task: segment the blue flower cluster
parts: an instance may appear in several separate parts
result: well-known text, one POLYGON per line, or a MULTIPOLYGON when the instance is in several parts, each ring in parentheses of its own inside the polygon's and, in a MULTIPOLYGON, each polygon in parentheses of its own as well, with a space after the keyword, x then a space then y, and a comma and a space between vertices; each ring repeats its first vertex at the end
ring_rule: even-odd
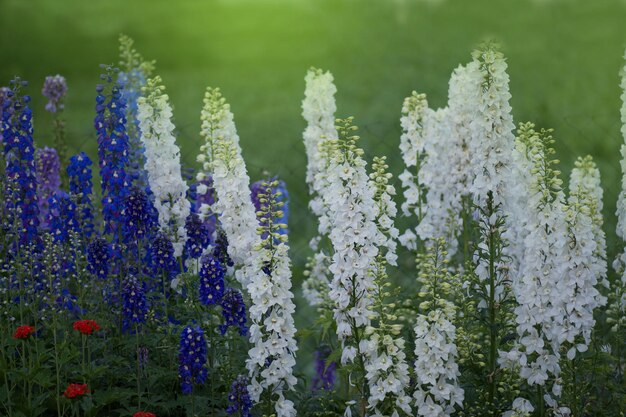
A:
POLYGON ((227 288, 220 302, 220 305, 222 309, 222 315, 224 319, 224 324, 220 325, 220 333, 225 334, 229 326, 238 327, 240 335, 245 336, 248 332, 248 328, 246 325, 247 318, 246 313, 246 308, 242 294, 239 290, 232 288, 227 288))
POLYGON ((69 185, 70 193, 79 208, 80 212, 81 226, 83 235, 88 238, 92 235, 94 228, 92 211, 93 207, 91 199, 92 191, 92 171, 90 167, 92 166, 92 160, 83 152, 71 157, 68 166, 66 170, 69 178, 69 185))
POLYGON ((12 90, 8 92, 8 97, 3 104, 2 117, 2 126, 5 149, 6 167, 5 172, 8 179, 12 182, 11 193, 5 203, 8 209, 16 211, 19 218, 20 227, 19 240, 20 246, 38 242, 39 210, 37 196, 36 168, 34 156, 35 152, 33 140, 32 112, 28 104, 30 100, 29 96, 19 97, 19 89, 26 84, 18 80, 14 80, 11 84, 12 90))
POLYGON ((186 228, 188 239, 185 244, 185 251, 187 256, 191 258, 196 259, 202 255, 203 251, 208 245, 210 241, 210 236, 208 227, 204 224, 196 213, 191 213, 186 220, 186 228))
POLYGON ((181 389, 184 394, 192 394, 194 384, 204 384, 208 371, 206 366, 207 360, 206 356, 207 348, 203 330, 199 327, 192 328, 191 326, 186 326, 183 330, 180 335, 179 364, 179 376, 181 380, 181 389))
POLYGON ((100 279, 104 279, 108 276, 109 270, 109 261, 111 257, 111 249, 107 241, 101 237, 95 237, 89 244, 87 247, 87 259, 88 263, 87 268, 89 272, 95 275, 100 279))
POLYGON ((156 233, 156 229, 158 224, 158 215, 154 206, 145 191, 136 187, 132 187, 126 197, 124 209, 125 214, 124 233, 124 242, 128 244, 136 244, 136 242, 152 235, 156 233))
POLYGON ((123 314, 122 326, 123 330, 129 330, 133 324, 139 324, 145 322, 148 306, 145 295, 144 285, 141 281, 134 277, 130 277, 125 280, 122 292, 123 303, 122 316, 123 314))
POLYGON ((96 100, 96 116, 93 122, 97 132, 99 162, 101 179, 103 215, 105 226, 105 234, 112 235, 114 258, 121 258, 121 251, 118 244, 121 240, 124 210, 124 203, 129 187, 126 174, 126 167, 128 163, 128 138, 126 134, 126 103, 122 95, 120 83, 113 84, 112 71, 109 67, 102 77, 107 83, 107 88, 103 85, 98 85, 96 89, 97 93, 96 100))
POLYGON ((222 299, 224 292, 224 282, 225 270, 216 257, 211 254, 207 254, 202 259, 202 264, 199 272, 200 282, 199 293, 201 302, 206 305, 213 305, 217 303, 222 299))
POLYGON ((239 413, 241 417, 250 417, 253 404, 248 391, 249 378, 240 374, 233 382, 228 396, 229 405, 226 411, 229 414, 239 413))
POLYGON ((174 249, 172 243, 167 236, 160 232, 158 232, 152 242, 150 249, 150 261, 153 272, 156 275, 164 274, 169 277, 176 273, 177 269, 176 263, 176 259, 174 255, 174 249))
POLYGON ((146 78, 140 68, 134 68, 127 72, 120 72, 117 80, 122 89, 122 93, 127 103, 126 115, 129 122, 128 129, 128 151, 129 161, 127 167, 127 175, 129 183, 143 186, 147 184, 147 179, 145 171, 143 168, 145 159, 144 154, 144 148, 141 142, 139 124, 137 119, 138 103, 138 99, 141 95, 141 89, 146 85, 146 78))
POLYGON ((327 363, 328 358, 332 350, 327 346, 321 346, 315 353, 315 368, 316 374, 311 385, 313 390, 331 390, 335 387, 336 373, 336 362, 327 363))
POLYGON ((77 206, 66 192, 60 190, 55 192, 53 196, 48 199, 48 210, 49 212, 47 220, 50 232, 54 237, 55 241, 63 243, 68 241, 70 232, 79 232, 80 228, 80 224, 77 218, 77 206))
POLYGON ((226 234, 221 228, 216 231, 216 238, 215 238, 213 254, 217 258, 221 265, 224 265, 230 267, 235 266, 233 261, 228 254, 228 240, 226 234))

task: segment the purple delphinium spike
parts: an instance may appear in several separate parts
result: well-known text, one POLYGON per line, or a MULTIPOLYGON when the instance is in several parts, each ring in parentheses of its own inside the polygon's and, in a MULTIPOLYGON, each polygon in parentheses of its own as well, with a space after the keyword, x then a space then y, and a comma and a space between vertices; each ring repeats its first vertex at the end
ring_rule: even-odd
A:
POLYGON ((44 147, 36 150, 36 162, 37 190, 39 207, 40 225, 44 228, 48 228, 48 201, 59 188, 61 184, 60 171, 60 162, 58 154, 54 148, 44 147))
POLYGON ((71 157, 67 168, 67 172, 69 179, 69 184, 70 194, 78 206, 79 210, 80 225, 83 235, 88 238, 92 235, 94 228, 92 211, 93 207, 91 199, 92 195, 92 172, 91 168, 92 162, 88 156, 83 152, 71 157))
POLYGON ((202 264, 199 273, 200 280, 199 293, 201 302, 206 305, 212 305, 217 303, 221 300, 224 293, 224 282, 225 270, 216 257, 210 253, 202 257, 202 264))
POLYGON ((240 335, 244 336, 248 334, 248 329, 246 325, 247 318, 246 313, 246 308, 242 294, 239 290, 233 288, 229 288, 225 291, 220 303, 222 310, 222 315, 224 319, 224 324, 220 325, 219 328, 221 333, 225 334, 229 326, 238 327, 240 335))
POLYGON ((192 328, 191 326, 186 326, 180 334, 179 363, 179 376, 181 380, 181 389, 183 394, 191 394, 193 390, 193 384, 201 385, 205 382, 208 371, 206 365, 207 361, 206 354, 206 343, 203 330, 199 327, 192 328))
POLYGON ((141 281, 134 277, 128 277, 123 284, 122 296, 123 300, 123 307, 122 311, 123 319, 122 329, 125 331, 129 330, 134 326, 145 322, 146 316, 148 309, 147 301, 145 295, 145 286, 141 281))
POLYGON ((314 390, 331 390, 334 388, 336 375, 336 362, 330 362, 327 366, 327 359, 331 352, 329 347, 324 346, 315 351, 315 366, 316 374, 313 380, 312 389, 314 390))
POLYGON ((42 90, 42 94, 49 100, 45 107, 46 111, 52 113, 56 113, 64 108, 63 99, 67 91, 67 84, 65 79, 62 75, 46 76, 42 90))
POLYGON ((250 383, 249 378, 243 375, 239 375, 233 382, 228 396, 229 405, 226 411, 229 414, 239 413, 240 417, 250 417, 253 404, 248 391, 248 386, 250 383))
POLYGON ((34 155, 35 151, 33 141, 32 112, 28 104, 30 100, 29 96, 19 96, 19 89, 26 84, 18 79, 11 82, 11 90, 8 94, 9 100, 5 104, 2 116, 3 132, 5 149, 6 167, 5 171, 7 178, 13 182, 10 195, 7 196, 6 207, 18 213, 20 226, 19 235, 19 241, 20 245, 38 244, 39 210, 37 196, 37 190, 36 171, 34 155))

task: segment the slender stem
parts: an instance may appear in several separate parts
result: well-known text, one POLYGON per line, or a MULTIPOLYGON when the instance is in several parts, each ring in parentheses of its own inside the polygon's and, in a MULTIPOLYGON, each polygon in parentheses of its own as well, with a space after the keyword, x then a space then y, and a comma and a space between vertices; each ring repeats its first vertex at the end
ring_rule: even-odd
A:
POLYGON ((140 362, 141 362, 139 346, 139 330, 137 322, 135 325, 136 342, 137 368, 137 386, 138 406, 138 410, 141 410, 141 390, 140 386, 141 376, 141 366, 140 362))

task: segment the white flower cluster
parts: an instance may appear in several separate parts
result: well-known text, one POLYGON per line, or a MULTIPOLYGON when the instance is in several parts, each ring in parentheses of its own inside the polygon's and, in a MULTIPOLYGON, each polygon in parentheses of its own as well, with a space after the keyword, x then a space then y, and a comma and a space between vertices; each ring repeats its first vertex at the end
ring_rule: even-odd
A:
MULTIPOLYGON (((340 341, 351 343, 350 336, 358 329, 363 329, 370 325, 370 312, 374 275, 372 271, 378 252, 378 246, 383 243, 384 236, 378 232, 375 220, 377 214, 374 199, 374 191, 369 185, 365 162, 362 157, 363 151, 355 145, 358 137, 351 135, 356 129, 351 118, 338 122, 343 125, 338 126, 339 140, 326 139, 323 143, 328 157, 327 179, 328 185, 323 195, 323 203, 327 207, 331 224, 329 237, 334 250, 329 270, 333 276, 330 286, 329 296, 334 304, 334 317, 337 324, 337 334, 340 341)), ((357 355, 357 346, 344 347, 342 363, 351 362, 357 355)))
POLYGON ((418 256, 418 263, 420 270, 419 279, 421 283, 420 296, 427 299, 420 304, 420 310, 425 311, 417 316, 415 327, 415 381, 414 404, 418 416, 434 417, 449 416, 454 412, 456 406, 462 406, 465 391, 459 386, 458 379, 460 373, 457 362, 458 354, 456 343, 456 328, 454 324, 456 313, 456 306, 446 298, 455 290, 447 265, 448 255, 445 250, 446 242, 442 239, 437 239, 429 243, 428 253, 418 256))
MULTIPOLYGON (((211 172, 217 196, 212 208, 204 205, 199 209, 202 216, 210 215, 210 209, 219 214, 219 222, 228 239, 228 253, 235 264, 243 267, 237 269, 235 276, 244 288, 259 274, 254 261, 257 251, 256 246, 261 241, 256 232, 258 225, 255 208, 251 200, 250 181, 241 152, 239 141, 230 107, 220 93, 219 89, 207 88, 204 100, 204 105, 201 116, 202 120, 201 136, 206 140, 201 149, 203 153, 199 154, 198 161, 203 163, 203 173, 198 174, 198 180, 204 179, 206 172, 211 172)), ((202 187, 197 193, 206 192, 206 188, 202 187)))
POLYGON ((310 246, 316 254, 308 261, 307 276, 303 284, 303 295, 311 306, 317 306, 328 305, 330 301, 328 295, 330 280, 328 276, 328 269, 330 265, 330 258, 319 246, 320 241, 327 236, 330 230, 330 219, 322 197, 327 186, 326 174, 327 160, 321 148, 323 140, 337 140, 337 132, 335 128, 335 116, 336 107, 334 96, 337 90, 333 82, 333 74, 317 69, 310 69, 305 78, 306 83, 305 97, 302 103, 303 116, 307 124, 303 137, 307 158, 307 168, 306 181, 309 186, 311 198, 309 205, 310 209, 318 218, 319 223, 318 228, 319 235, 311 240, 310 246))
POLYGON ((397 212, 396 204, 393 200, 393 196, 396 195, 396 190, 389 182, 393 175, 387 172, 388 166, 386 163, 386 157, 374 157, 372 165, 373 172, 370 175, 369 187, 375 191, 374 199, 376 212, 375 219, 379 233, 379 238, 383 240, 379 248, 384 251, 384 256, 387 263, 393 266, 397 265, 397 240, 399 236, 399 232, 394 223, 397 212))
POLYGON ((207 164, 203 167, 212 173, 217 198, 213 208, 219 215, 219 221, 229 241, 228 252, 237 267, 235 277, 247 290, 252 302, 249 312, 251 323, 250 330, 250 342, 254 345, 249 351, 249 358, 246 363, 251 381, 249 389, 252 400, 258 402, 263 392, 268 391, 277 396, 275 408, 278 417, 291 417, 297 415, 293 403, 284 397, 284 391, 295 387, 296 379, 292 373, 296 351, 293 295, 291 291, 291 274, 288 247, 280 238, 280 243, 274 246, 274 231, 270 221, 268 242, 263 241, 249 187, 250 183, 230 109, 218 90, 208 88, 205 97, 202 132, 207 144, 203 147, 204 156, 198 158, 207 164))
MULTIPOLYGON (((626 64, 621 71, 621 85, 622 93, 620 97, 622 101, 621 112, 621 120, 622 124, 621 131, 624 142, 621 147, 621 153, 622 187, 617 202, 617 208, 616 212, 617 218, 617 226, 616 230, 617 234, 622 240, 626 242, 626 64)), ((615 260, 613 264, 614 269, 621 274, 621 279, 622 287, 626 287, 626 248, 615 260)), ((626 294, 623 300, 624 308, 626 308, 626 294)), ((624 57, 626 60, 626 52, 624 57)))
MULTIPOLYGON (((526 227, 527 231, 523 259, 519 273, 513 281, 513 292, 518 304, 515 310, 520 346, 507 353, 500 352, 500 361, 501 365, 520 369, 520 375, 531 385, 545 385, 551 374, 555 379, 560 374, 559 355, 564 319, 564 295, 559 285, 567 271, 566 249, 568 244, 567 237, 568 229, 565 214, 566 207, 565 198, 557 171, 551 167, 556 161, 549 160, 554 151, 549 147, 553 142, 549 131, 535 131, 533 123, 520 124, 517 141, 522 142, 516 149, 525 149, 526 158, 533 174, 528 192, 526 227)), ((555 382, 552 387, 552 393, 558 397, 562 388, 555 382)), ((556 406, 551 396, 547 393, 545 398, 549 405, 556 406)))
POLYGON ((600 182, 600 173, 590 155, 577 160, 570 177, 567 218, 569 226, 570 241, 567 252, 568 268, 567 272, 557 284, 557 291, 561 292, 565 318, 562 334, 559 341, 562 343, 566 341, 572 346, 567 353, 568 359, 573 360, 577 350, 583 352, 587 350, 595 321, 593 315, 594 309, 605 304, 607 299, 596 288, 599 282, 608 289, 606 257, 606 241, 602 228, 603 220, 601 212, 603 191, 600 182), (583 341, 575 340, 582 335, 583 341))
POLYGON ((519 397, 513 401, 511 410, 504 413, 502 417, 530 417, 534 409, 531 403, 526 399, 519 397))
POLYGON ((174 247, 174 255, 178 257, 182 255, 187 236, 185 225, 186 220, 190 212, 190 204, 186 197, 188 187, 181 174, 180 157, 180 152, 173 133, 175 127, 172 122, 172 109, 168 101, 169 97, 164 92, 160 77, 156 77, 148 80, 144 96, 138 99, 138 108, 137 117, 141 134, 141 140, 145 149, 145 170, 147 171, 149 184, 155 198, 155 206, 158 212, 160 229, 171 239, 174 247))

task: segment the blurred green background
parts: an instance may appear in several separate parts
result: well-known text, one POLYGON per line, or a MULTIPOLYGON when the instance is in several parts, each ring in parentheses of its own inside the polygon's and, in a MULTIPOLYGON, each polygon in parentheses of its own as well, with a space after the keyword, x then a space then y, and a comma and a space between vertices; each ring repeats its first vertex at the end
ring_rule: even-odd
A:
MULTIPOLYGON (((308 213, 304 175, 306 162, 301 137, 305 125, 300 114, 305 72, 311 65, 333 71, 338 89, 338 116, 354 115, 368 155, 387 154, 395 174, 401 172, 398 147, 400 134, 399 118, 402 101, 413 89, 427 93, 432 107, 445 106, 449 74, 458 64, 469 62, 472 49, 487 37, 499 40, 508 59, 515 122, 531 120, 543 127, 555 127, 556 147, 566 176, 578 155, 593 154, 600 167, 606 192, 605 210, 611 257, 618 251, 614 235, 616 198, 620 187, 619 150, 621 139, 619 75, 626 39, 626 2, 603 0, 499 0, 379 0, 175 0, 116 0, 96 1, 74 0, 0 0, 0 85, 7 83, 16 74, 29 81, 35 114, 36 143, 41 146, 51 144, 51 118, 44 110, 45 101, 39 92, 45 75, 64 74, 70 86, 65 113, 72 153, 84 149, 95 159, 96 141, 93 126, 94 88, 98 80, 99 64, 118 62, 118 35, 123 32, 135 39, 135 46, 147 60, 154 59, 172 100, 184 162, 193 167, 199 147, 199 116, 205 86, 219 86, 231 104, 252 180, 261 178, 264 169, 285 179, 291 192, 291 228, 292 254, 295 264, 295 291, 298 296, 308 241, 317 226, 308 213)), ((300 326, 312 319, 312 315, 299 314, 300 326)))

